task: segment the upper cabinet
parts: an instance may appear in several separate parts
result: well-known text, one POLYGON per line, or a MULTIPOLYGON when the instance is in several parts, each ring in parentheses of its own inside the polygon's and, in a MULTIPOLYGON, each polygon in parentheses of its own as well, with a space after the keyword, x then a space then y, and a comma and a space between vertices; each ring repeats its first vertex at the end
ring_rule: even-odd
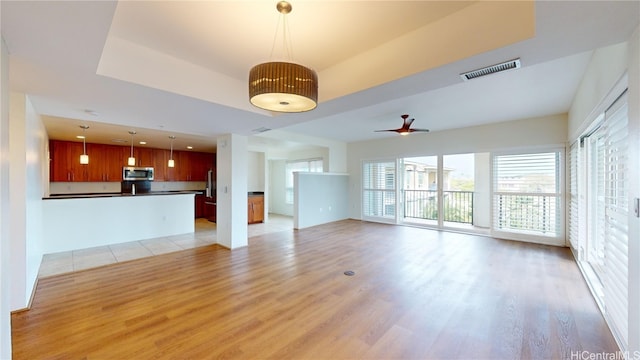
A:
MULTIPOLYGON (((83 150, 83 143, 75 142, 50 140, 50 181, 55 182, 120 182, 122 178, 122 168, 126 166, 130 151, 129 147, 123 146, 96 144, 86 144, 89 157, 89 165, 82 165, 78 162, 83 150)), ((215 170, 215 154, 186 151, 173 151, 173 158, 176 166, 170 169, 167 164, 170 157, 170 150, 134 147, 134 156, 138 167, 154 167, 154 181, 206 181, 208 169, 215 170)))
POLYGON ((167 176, 167 162, 169 158, 168 151, 161 149, 153 149, 153 157, 154 177, 154 181, 168 181, 167 176))
POLYGON ((129 153, 124 150, 127 150, 120 146, 97 144, 87 144, 87 153, 90 154, 90 160, 87 166, 88 172, 88 181, 95 182, 112 182, 121 181, 122 177, 122 170, 123 164, 126 164, 129 153))
POLYGON ((173 158, 175 162, 175 168, 167 168, 167 177, 169 181, 207 181, 207 171, 215 168, 215 154, 186 151, 173 151, 173 158))
POLYGON ((79 163, 80 155, 83 154, 83 144, 77 142, 55 141, 50 141, 50 180, 53 181, 67 182, 80 181, 88 181, 88 165, 82 165, 79 163))

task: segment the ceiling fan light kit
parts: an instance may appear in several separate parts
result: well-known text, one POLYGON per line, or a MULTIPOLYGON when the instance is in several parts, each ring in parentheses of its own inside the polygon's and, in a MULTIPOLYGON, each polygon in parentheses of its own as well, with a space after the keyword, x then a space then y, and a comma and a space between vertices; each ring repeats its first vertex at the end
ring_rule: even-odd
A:
POLYGON ((395 132, 400 134, 401 135, 407 135, 414 132, 429 132, 429 130, 427 129, 423 129, 411 128, 411 126, 415 119, 413 118, 409 119, 409 114, 400 115, 403 120, 403 124, 402 127, 395 129, 376 130, 375 132, 395 132))
MULTIPOLYGON (((318 94, 318 77, 314 70, 292 62, 281 61, 262 63, 253 67, 249 74, 249 95, 250 101, 254 106, 266 110, 278 112, 303 112, 316 109, 318 94)), ((284 0, 277 3, 277 9, 283 16, 283 35, 286 41, 287 29, 285 15, 292 11, 292 5, 284 0)))

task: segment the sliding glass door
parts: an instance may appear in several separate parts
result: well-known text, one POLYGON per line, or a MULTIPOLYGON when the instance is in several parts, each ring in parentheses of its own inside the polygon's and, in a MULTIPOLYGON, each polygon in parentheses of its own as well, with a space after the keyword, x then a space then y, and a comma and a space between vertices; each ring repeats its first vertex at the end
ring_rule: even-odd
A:
POLYGON ((400 163, 403 177, 401 193, 403 205, 403 218, 405 222, 411 222, 420 224, 435 225, 439 225, 439 201, 438 182, 439 177, 438 156, 427 156, 423 157, 403 158, 400 163))

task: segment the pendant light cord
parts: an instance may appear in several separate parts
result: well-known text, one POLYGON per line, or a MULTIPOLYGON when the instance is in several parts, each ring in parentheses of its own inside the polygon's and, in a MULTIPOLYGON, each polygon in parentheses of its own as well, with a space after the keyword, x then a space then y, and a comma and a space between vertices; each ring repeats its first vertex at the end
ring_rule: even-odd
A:
POLYGON ((280 12, 276 26, 276 30, 273 38, 272 47, 270 55, 270 61, 272 61, 276 45, 281 21, 282 23, 282 52, 281 56, 283 60, 293 61, 293 49, 289 26, 286 15, 287 13, 280 12))

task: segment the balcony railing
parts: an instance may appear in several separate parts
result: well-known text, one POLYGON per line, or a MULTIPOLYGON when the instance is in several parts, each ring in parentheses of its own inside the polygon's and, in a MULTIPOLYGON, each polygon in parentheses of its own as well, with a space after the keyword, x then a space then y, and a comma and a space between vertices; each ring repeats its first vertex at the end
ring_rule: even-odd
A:
POLYGON ((559 215, 558 211, 560 198, 556 195, 542 194, 510 194, 500 193, 494 194, 495 210, 497 214, 495 228, 505 230, 539 233, 545 235, 555 235, 559 228, 559 215))
MULTIPOLYGON (((407 218, 413 218, 431 220, 438 220, 437 190, 404 190, 404 216, 407 218)), ((455 222, 460 223, 473 224, 473 191, 443 191, 443 220, 446 222, 455 222)))

